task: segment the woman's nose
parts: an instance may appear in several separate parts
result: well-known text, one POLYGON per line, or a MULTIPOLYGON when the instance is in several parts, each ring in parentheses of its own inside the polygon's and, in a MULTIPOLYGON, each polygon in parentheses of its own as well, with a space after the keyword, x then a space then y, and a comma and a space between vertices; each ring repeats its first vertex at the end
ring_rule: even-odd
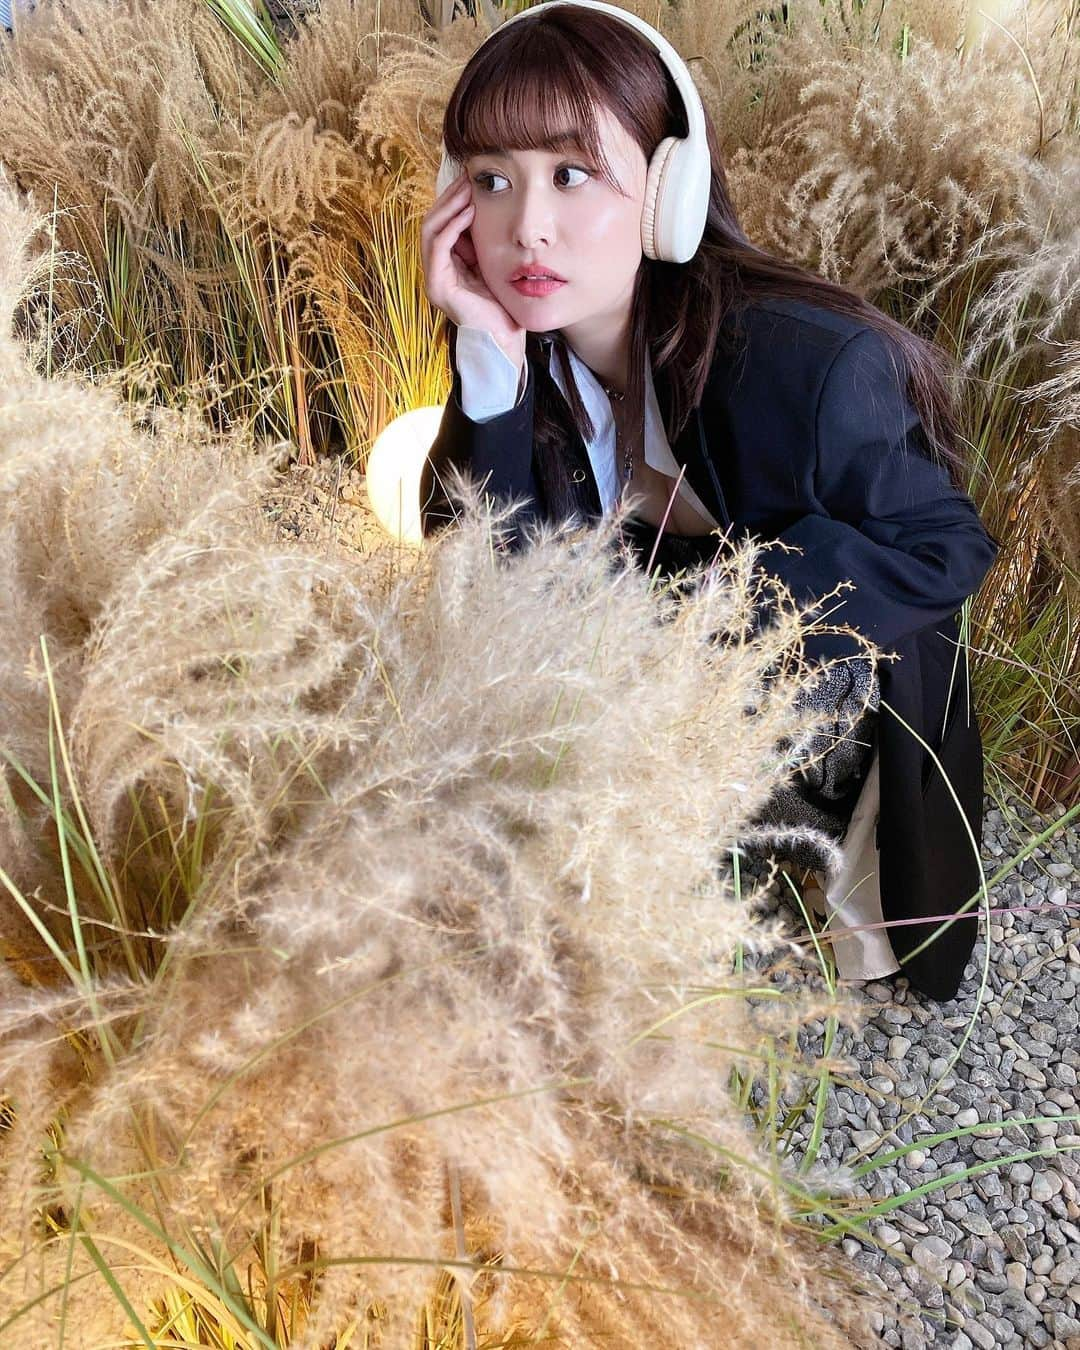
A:
POLYGON ((551 242, 551 233, 550 228, 540 225, 534 225, 524 221, 517 229, 515 233, 515 245, 524 250, 532 249, 540 245, 549 246, 551 242))
POLYGON ((523 249, 533 248, 539 244, 551 245, 554 233, 551 203, 545 197, 542 190, 537 191, 523 190, 515 217, 514 226, 515 245, 523 249))

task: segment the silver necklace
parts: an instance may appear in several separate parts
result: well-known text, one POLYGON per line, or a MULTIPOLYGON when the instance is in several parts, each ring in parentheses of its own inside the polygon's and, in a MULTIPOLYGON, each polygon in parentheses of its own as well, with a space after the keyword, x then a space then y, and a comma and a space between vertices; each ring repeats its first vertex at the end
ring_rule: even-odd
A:
MULTIPOLYGON (((633 453, 632 444, 625 444, 623 448, 623 484, 629 482, 633 475, 633 453)), ((621 405, 625 398, 625 391, 617 393, 601 381, 601 385, 610 400, 621 405)), ((613 418, 615 423, 616 443, 616 456, 618 453, 619 429, 618 420, 613 418)))

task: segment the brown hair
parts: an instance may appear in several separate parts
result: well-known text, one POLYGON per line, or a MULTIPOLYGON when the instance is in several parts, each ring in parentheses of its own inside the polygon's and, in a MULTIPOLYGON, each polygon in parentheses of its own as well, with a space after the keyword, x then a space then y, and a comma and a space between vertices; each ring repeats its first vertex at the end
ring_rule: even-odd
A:
MULTIPOLYGON (((672 395, 666 431, 672 443, 703 395, 724 319, 754 300, 783 297, 811 303, 861 319, 884 337, 898 368, 907 370, 907 393, 921 419, 930 455, 947 468, 954 486, 961 487, 966 462, 958 450, 958 421, 950 381, 956 363, 944 352, 849 289, 754 246, 741 229, 732 204, 712 122, 706 110, 705 122, 712 167, 708 212, 703 238, 693 258, 682 264, 643 258, 634 286, 626 408, 629 426, 642 427, 645 401, 644 362, 647 348, 654 373, 666 369, 672 395)), ((445 110, 443 136, 449 154, 462 163, 470 156, 505 149, 556 151, 561 137, 572 136, 616 191, 622 192, 602 152, 596 118, 597 105, 606 105, 640 146, 647 160, 665 136, 687 134, 687 120, 681 98, 666 65, 634 28, 602 12, 564 4, 495 32, 468 60, 445 110)), ((536 383, 534 432, 538 466, 548 510, 556 519, 567 516, 576 499, 561 452, 567 438, 566 409, 553 383, 543 378, 536 383)), ((552 348, 562 361, 574 426, 587 441, 594 431, 574 384, 562 342, 552 348)), ((529 332, 525 348, 536 369, 548 371, 541 347, 546 335, 529 332)))

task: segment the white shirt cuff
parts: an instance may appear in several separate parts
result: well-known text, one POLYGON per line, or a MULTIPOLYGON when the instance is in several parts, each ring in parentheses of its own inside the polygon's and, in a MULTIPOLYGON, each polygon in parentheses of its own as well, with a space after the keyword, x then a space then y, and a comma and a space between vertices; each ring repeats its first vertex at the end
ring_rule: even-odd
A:
POLYGON ((509 411, 519 403, 527 386, 528 360, 520 373, 489 331, 469 326, 460 326, 457 331, 455 360, 461 379, 461 406, 465 414, 473 421, 484 422, 509 411))

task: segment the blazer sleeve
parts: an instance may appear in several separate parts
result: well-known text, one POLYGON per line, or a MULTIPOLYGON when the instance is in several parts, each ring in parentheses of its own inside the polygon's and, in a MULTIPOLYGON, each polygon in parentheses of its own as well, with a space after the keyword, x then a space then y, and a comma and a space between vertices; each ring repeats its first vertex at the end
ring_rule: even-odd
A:
MULTIPOLYGON (((763 556, 763 569, 782 580, 799 604, 813 604, 845 579, 855 583, 816 607, 815 616, 830 623, 848 624, 886 650, 921 628, 951 616, 979 586, 998 553, 1000 544, 984 529, 972 498, 953 486, 946 469, 931 458, 924 429, 881 335, 866 327, 849 338, 833 358, 821 386, 815 422, 814 494, 821 510, 804 515, 774 537, 784 544, 799 546, 799 554, 770 547, 763 556)), ((856 649, 851 639, 839 634, 807 635, 803 649, 809 660, 849 655, 856 649)), ((758 615, 759 627, 771 604, 758 615)))
MULTIPOLYGON (((423 466, 420 479, 420 514, 422 534, 427 538, 453 522, 458 512, 446 493, 446 472, 452 464, 481 483, 490 496, 524 502, 514 520, 519 527, 539 517, 542 506, 534 464, 533 443, 535 377, 526 358, 524 391, 515 406, 479 421, 467 415, 462 405, 462 380, 456 357, 456 326, 450 325, 450 347, 453 381, 440 424, 423 466)), ((519 548, 523 540, 520 528, 508 542, 512 548, 519 548)))

